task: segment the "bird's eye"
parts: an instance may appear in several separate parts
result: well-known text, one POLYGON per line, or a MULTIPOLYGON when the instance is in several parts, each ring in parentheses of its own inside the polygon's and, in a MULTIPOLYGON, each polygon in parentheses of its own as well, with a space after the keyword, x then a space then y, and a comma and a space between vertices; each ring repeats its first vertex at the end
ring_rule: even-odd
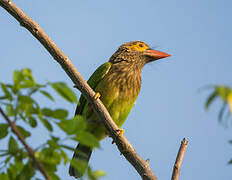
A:
POLYGON ((139 45, 141 48, 144 47, 143 44, 139 44, 139 45))

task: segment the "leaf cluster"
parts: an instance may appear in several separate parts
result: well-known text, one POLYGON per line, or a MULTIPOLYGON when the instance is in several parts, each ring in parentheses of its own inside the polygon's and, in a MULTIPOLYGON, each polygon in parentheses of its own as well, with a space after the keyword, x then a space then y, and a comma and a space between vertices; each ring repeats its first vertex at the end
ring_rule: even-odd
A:
MULTIPOLYGON (((33 136, 33 131, 40 123, 48 132, 48 139, 44 142, 38 142, 38 146, 33 148, 36 158, 41 162, 52 179, 60 179, 57 175, 57 166, 62 163, 66 164, 71 161, 67 155, 67 150, 75 151, 73 148, 64 144, 64 140, 71 140, 78 141, 91 147, 99 147, 99 142, 94 136, 86 131, 86 122, 83 116, 76 116, 73 118, 68 118, 69 114, 67 110, 62 108, 53 109, 50 107, 41 107, 37 97, 45 96, 50 101, 55 102, 55 99, 47 89, 50 87, 60 96, 69 103, 73 104, 77 103, 77 98, 74 92, 63 82, 49 82, 44 84, 40 84, 35 81, 30 69, 25 68, 21 70, 15 70, 13 73, 13 84, 7 84, 0 82, 1 89, 0 94, 0 105, 5 111, 8 117, 11 119, 25 139, 33 136), (56 127, 60 128, 66 136, 62 139, 59 135, 55 135, 54 128, 56 127)), ((4 139, 8 140, 8 145, 7 149, 0 149, 0 155, 1 159, 0 166, 0 180, 17 179, 30 179, 37 176, 35 172, 36 168, 35 162, 30 158, 24 146, 21 145, 17 140, 10 127, 9 124, 0 122, 0 142, 4 139)), ((90 179, 95 180, 106 174, 101 171, 92 171, 89 166, 87 173, 87 177, 90 179)), ((81 163, 74 165, 78 168, 81 168, 81 163)))
MULTIPOLYGON (((213 102, 217 99, 221 99, 222 103, 223 103, 218 114, 218 118, 221 123, 223 119, 229 119, 227 118, 231 117, 232 111, 232 88, 228 86, 214 86, 210 88, 213 89, 213 90, 209 96, 208 97, 206 101, 205 106, 206 110, 208 110, 212 103, 213 102)), ((232 159, 227 163, 232 164, 232 159)), ((229 143, 232 144, 232 140, 230 140, 229 143)))
POLYGON ((214 86, 210 88, 213 90, 209 96, 208 97, 206 101, 205 106, 206 110, 208 110, 212 103, 213 102, 217 99, 221 99, 221 100, 223 103, 220 109, 218 116, 219 121, 221 121, 225 118, 228 118, 232 112, 232 88, 231 88, 228 86, 214 86))

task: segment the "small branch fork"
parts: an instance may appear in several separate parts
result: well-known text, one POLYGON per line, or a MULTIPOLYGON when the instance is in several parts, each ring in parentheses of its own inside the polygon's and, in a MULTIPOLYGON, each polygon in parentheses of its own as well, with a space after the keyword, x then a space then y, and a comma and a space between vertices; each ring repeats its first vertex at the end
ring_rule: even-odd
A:
POLYGON ((20 23, 20 25, 24 27, 31 32, 31 33, 47 50, 55 60, 59 63, 75 85, 92 105, 94 110, 103 123, 113 140, 116 144, 119 150, 130 163, 132 164, 143 180, 158 180, 154 174, 149 167, 148 163, 144 161, 140 155, 138 154, 130 143, 125 137, 124 135, 120 136, 118 132, 119 129, 112 119, 110 115, 107 110, 99 99, 94 98, 96 93, 93 91, 75 67, 70 60, 67 55, 65 55, 49 37, 36 22, 29 17, 10 0, 0 0, 0 5, 20 23))
POLYGON ((7 121, 9 125, 12 129, 13 132, 18 138, 24 146, 27 151, 29 155, 35 163, 37 168, 38 168, 38 169, 42 174, 45 178, 47 180, 51 180, 50 176, 47 173, 43 166, 36 158, 34 152, 27 144, 25 140, 22 135, 17 128, 14 122, 10 121, 10 119, 8 117, 1 108, 0 106, 0 112, 5 120, 7 121))
POLYGON ((173 169, 172 178, 171 180, 179 180, 180 172, 181 167, 185 152, 186 152, 188 141, 184 138, 181 143, 176 159, 173 169))

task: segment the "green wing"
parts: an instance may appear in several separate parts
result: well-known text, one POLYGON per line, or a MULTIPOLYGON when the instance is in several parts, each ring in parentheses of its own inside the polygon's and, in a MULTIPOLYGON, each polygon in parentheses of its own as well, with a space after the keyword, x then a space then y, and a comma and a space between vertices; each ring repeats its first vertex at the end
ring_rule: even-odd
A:
MULTIPOLYGON (((109 71, 111 67, 111 63, 109 62, 107 62, 103 64, 99 67, 97 69, 92 75, 87 82, 94 91, 95 89, 98 84, 104 77, 109 71)), ((87 102, 87 101, 83 95, 82 94, 79 100, 79 102, 76 109, 75 115, 81 115, 83 112, 85 106, 87 102)))

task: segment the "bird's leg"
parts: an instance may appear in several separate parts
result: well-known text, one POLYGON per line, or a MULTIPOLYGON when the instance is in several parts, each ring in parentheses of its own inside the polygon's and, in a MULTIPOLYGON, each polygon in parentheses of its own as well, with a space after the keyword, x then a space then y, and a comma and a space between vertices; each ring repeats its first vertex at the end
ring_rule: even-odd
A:
POLYGON ((97 91, 95 95, 94 96, 95 101, 96 100, 100 98, 101 94, 98 92, 97 91))

